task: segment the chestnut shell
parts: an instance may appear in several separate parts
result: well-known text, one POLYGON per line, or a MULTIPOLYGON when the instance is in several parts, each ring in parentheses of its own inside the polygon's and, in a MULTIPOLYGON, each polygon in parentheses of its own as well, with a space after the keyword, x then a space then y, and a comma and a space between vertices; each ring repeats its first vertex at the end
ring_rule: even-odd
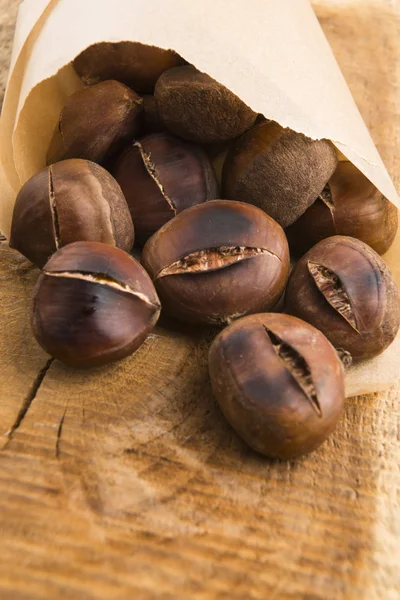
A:
POLYGON ((271 308, 275 305, 282 294, 288 277, 289 259, 287 240, 281 227, 260 209, 248 204, 224 200, 213 200, 185 210, 164 226, 147 241, 142 254, 142 263, 153 279, 166 313, 179 319, 198 323, 223 324, 245 314, 271 308))
POLYGON ((42 267, 56 250, 74 241, 96 241, 118 246, 127 251, 131 250, 134 240, 134 230, 129 210, 121 189, 113 177, 102 167, 92 162, 80 159, 70 159, 47 167, 27 181, 18 194, 14 208, 11 230, 10 245, 24 255, 36 265, 42 267))
POLYGON ((165 70, 184 64, 185 62, 174 50, 165 50, 158 47, 142 44, 138 42, 102 42, 93 45, 85 50, 74 60, 73 65, 76 71, 86 85, 92 85, 104 80, 113 79, 123 83, 137 92, 144 93, 152 93, 157 80, 165 70))
POLYGON ((60 249, 45 266, 34 290, 32 321, 33 332, 39 344, 51 355, 69 365, 77 367, 89 367, 102 365, 124 358, 139 348, 157 321, 160 310, 160 304, 152 282, 145 271, 137 261, 123 251, 105 244, 92 242, 77 242, 60 249))
POLYGON ((235 322, 223 330, 212 343, 209 354, 209 369, 213 391, 225 416, 236 431, 253 449, 267 456, 277 458, 293 458, 311 451, 321 444, 335 427, 344 406, 344 373, 342 365, 335 350, 321 332, 303 321, 287 315, 265 313, 248 316, 235 322))
POLYGON ((285 296, 285 311, 310 323, 322 331, 335 347, 343 349, 350 353, 354 361, 372 358, 381 353, 391 344, 397 333, 400 321, 400 306, 399 293, 395 282, 386 264, 374 250, 364 243, 354 238, 343 236, 333 236, 318 243, 301 258, 294 268, 290 276, 285 296))
POLYGON ((173 133, 185 139, 200 143, 216 143, 228 141, 236 137, 254 125, 257 114, 250 108, 237 96, 227 88, 206 74, 199 71, 191 64, 171 69, 162 74, 157 82, 154 94, 159 115, 168 129, 173 133))
POLYGON ((126 86, 116 81, 108 80, 91 87, 77 91, 67 99, 54 132, 47 155, 47 164, 70 158, 80 158, 90 160, 97 163, 102 163, 120 149, 126 142, 131 140, 139 129, 143 102, 142 98, 126 86))
POLYGON ((162 226, 183 210, 195 205, 218 197, 219 191, 215 173, 212 166, 205 153, 199 146, 185 142, 167 133, 154 133, 140 138, 130 147, 126 149, 114 166, 112 171, 125 196, 134 222, 137 242, 141 245, 162 226))
POLYGON ((299 218, 316 199, 335 170, 338 161, 336 151, 331 142, 327 140, 312 140, 301 134, 285 128, 272 121, 263 121, 242 136, 231 148, 224 164, 222 176, 223 197, 251 203, 263 209, 283 227, 287 227, 299 218))
POLYGON ((286 231, 291 249, 296 255, 301 255, 321 240, 337 234, 354 237, 368 244, 379 254, 383 254, 388 251, 394 240, 398 226, 398 209, 384 197, 378 189, 349 161, 340 161, 335 172, 318 198, 294 224, 289 227, 286 231))

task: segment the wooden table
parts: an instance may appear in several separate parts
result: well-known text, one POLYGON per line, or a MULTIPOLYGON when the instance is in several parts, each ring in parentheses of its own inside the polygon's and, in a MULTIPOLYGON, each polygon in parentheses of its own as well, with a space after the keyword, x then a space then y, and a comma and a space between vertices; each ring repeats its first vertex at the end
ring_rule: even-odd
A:
MULTIPOLYGON (((29 322, 30 295, 39 272, 3 243, 0 252, 0 600, 67 599, 117 599, 364 600, 398 600, 400 596, 400 468, 399 390, 393 389, 386 393, 355 398, 348 401, 345 415, 335 434, 315 454, 294 462, 271 462, 251 453, 226 424, 212 398, 206 370, 207 336, 159 327, 135 357, 101 370, 76 372, 50 360, 31 337, 29 322)), ((318 0, 313 4, 371 132, 395 182, 400 188, 400 3, 395 0, 318 0)), ((2 67, 7 64, 17 0, 0 0, 2 67)))

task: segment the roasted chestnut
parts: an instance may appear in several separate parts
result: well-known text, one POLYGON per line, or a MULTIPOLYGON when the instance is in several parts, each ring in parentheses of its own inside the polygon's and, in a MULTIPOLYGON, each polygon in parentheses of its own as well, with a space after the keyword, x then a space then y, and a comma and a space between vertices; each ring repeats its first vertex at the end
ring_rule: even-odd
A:
POLYGON ((70 158, 81 158, 90 160, 98 163, 102 163, 126 143, 132 139, 139 129, 143 101, 141 97, 124 85, 116 81, 109 80, 88 88, 77 91, 69 97, 62 111, 53 135, 47 157, 47 164, 70 158))
POLYGON ((134 222, 137 242, 142 244, 163 225, 184 209, 218 197, 218 186, 213 168, 205 153, 200 147, 183 141, 169 134, 159 133, 145 136, 131 145, 118 161, 113 169, 113 174, 120 185, 127 201, 134 222))
POLYGON ((322 331, 335 347, 342 348, 351 354, 354 361, 371 358, 379 354, 389 346, 395 337, 399 327, 400 317, 399 293, 395 282, 386 264, 374 250, 364 243, 354 238, 342 236, 333 236, 320 242, 305 254, 296 265, 290 277, 285 296, 285 311, 310 323, 322 331))
POLYGON ((333 430, 340 417, 344 404, 344 371, 336 351, 321 332, 303 321, 288 315, 265 313, 248 316, 235 322, 221 332, 212 343, 209 354, 209 369, 213 391, 225 416, 237 433, 255 450, 269 457, 286 459, 297 457, 313 450, 321 444, 333 430))
POLYGON ((134 230, 128 206, 119 185, 107 171, 95 163, 79 159, 70 159, 47 167, 27 181, 18 194, 14 208, 11 230, 10 246, 23 254, 37 266, 42 267, 56 250, 75 241, 97 241, 117 246, 130 252, 134 241, 134 230))
POLYGON ((89 367, 102 365, 124 358, 139 348, 157 321, 160 310, 160 304, 151 280, 138 262, 122 250, 101 243, 89 242, 77 242, 60 249, 45 266, 34 291, 32 322, 33 333, 41 346, 51 355, 69 365, 77 367, 89 367))
POLYGON ((220 200, 214 200, 185 210, 165 225, 147 241, 142 254, 142 263, 153 279, 166 313, 179 319, 198 323, 225 324, 245 314, 272 308, 282 295, 288 277, 289 263, 288 244, 282 228, 264 212, 249 204, 220 200))
POLYGON ((254 124, 257 114, 232 92, 206 74, 199 71, 191 65, 186 65, 168 70, 163 73, 157 82, 154 94, 158 111, 166 127, 173 133, 185 139, 200 143, 215 143, 228 141, 240 135, 254 124))
POLYGON ((315 200, 321 192, 334 171, 338 162, 336 150, 329 140, 312 140, 303 135, 282 127, 274 121, 263 121, 243 135, 232 147, 224 164, 222 178, 223 195, 227 198, 251 203, 263 209, 283 227, 287 227, 299 218, 315 200))
POLYGON ((393 243, 398 227, 398 212, 396 207, 384 197, 374 185, 349 161, 340 161, 335 172, 317 199, 296 222, 289 227, 286 232, 288 236, 290 246, 295 254, 301 255, 322 239, 338 234, 355 237, 366 243, 380 254, 384 254, 393 243))
POLYGON ((86 85, 92 85, 104 80, 113 79, 121 82, 138 92, 152 93, 156 82, 165 70, 184 64, 185 62, 176 52, 136 42, 121 42, 117 43, 103 42, 92 45, 81 53, 73 62, 74 68, 86 85))
POLYGON ((143 136, 151 133, 156 133, 165 131, 165 126, 158 112, 154 96, 152 95, 146 95, 142 96, 143 102, 142 128, 143 136))

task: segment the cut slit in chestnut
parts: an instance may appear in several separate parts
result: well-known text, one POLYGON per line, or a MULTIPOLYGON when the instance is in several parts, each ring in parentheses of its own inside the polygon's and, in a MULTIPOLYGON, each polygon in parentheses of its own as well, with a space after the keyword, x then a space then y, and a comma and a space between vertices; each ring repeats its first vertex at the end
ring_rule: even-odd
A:
POLYGON ((310 273, 317 287, 330 305, 358 332, 357 322, 352 308, 350 299, 342 282, 338 276, 334 272, 323 265, 308 261, 307 265, 310 273))
POLYGON ((280 258, 268 250, 263 248, 252 248, 237 246, 223 246, 216 248, 212 248, 196 251, 176 261, 163 269, 157 274, 155 280, 170 275, 176 275, 209 272, 228 267, 233 264, 257 256, 264 254, 270 254, 280 260, 280 258))
POLYGON ((289 344, 284 341, 277 335, 265 326, 265 330, 269 337, 276 352, 279 357, 285 364, 285 366, 293 376, 295 380, 304 393, 318 416, 322 418, 322 412, 313 380, 310 369, 305 359, 289 344))

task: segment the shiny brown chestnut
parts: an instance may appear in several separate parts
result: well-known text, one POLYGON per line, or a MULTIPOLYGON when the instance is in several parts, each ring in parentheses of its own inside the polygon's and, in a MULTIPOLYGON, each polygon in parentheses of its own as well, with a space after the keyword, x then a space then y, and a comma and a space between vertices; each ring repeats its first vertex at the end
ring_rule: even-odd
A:
POLYGON ((82 158, 99 163, 103 162, 122 147, 126 142, 131 140, 139 129, 143 102, 142 98, 123 84, 112 80, 108 80, 91 87, 77 91, 68 98, 61 114, 53 135, 47 155, 47 164, 51 164, 64 159, 73 158, 82 158))
POLYGON ((321 332, 297 318, 281 314, 264 313, 246 317, 235 322, 222 331, 212 343, 209 354, 209 370, 214 393, 225 416, 237 433, 255 450, 269 457, 285 459, 294 458, 310 452, 319 446, 333 430, 339 420, 344 404, 344 370, 336 351, 321 332))
POLYGON ((232 147, 224 164, 222 178, 223 196, 235 200, 249 202, 263 209, 283 227, 287 227, 300 217, 319 195, 336 168, 338 160, 336 150, 328 140, 312 140, 303 135, 282 127, 274 121, 263 121, 243 135, 232 147))
POLYGON ((354 361, 372 358, 385 350, 395 338, 400 322, 400 304, 397 286, 386 264, 374 250, 364 243, 354 238, 342 236, 333 236, 318 243, 302 257, 295 267, 290 277, 285 296, 285 311, 307 321, 322 331, 335 347, 342 348, 351 354, 354 361))
POLYGON ((141 245, 162 226, 183 210, 195 205, 218 197, 219 193, 218 186, 213 168, 205 153, 200 147, 183 141, 167 133, 159 133, 145 136, 137 141, 122 154, 112 171, 125 196, 135 224, 136 240, 141 245))
POLYGON ((225 324, 245 314, 270 309, 276 304, 283 292, 288 277, 289 263, 288 244, 282 228, 261 210, 249 204, 220 200, 213 200, 185 210, 164 226, 147 241, 142 254, 142 262, 154 282, 166 313, 181 320, 198 323, 225 324))
POLYGON ((77 367, 90 367, 103 365, 124 358, 138 349, 156 323, 160 312, 160 303, 151 280, 138 262, 122 250, 101 243, 91 242, 77 242, 60 249, 45 266, 34 291, 32 322, 33 332, 38 343, 51 355, 69 365, 77 367))
POLYGON ((75 241, 97 241, 117 246, 130 252, 134 241, 134 229, 128 207, 120 187, 111 175, 100 166, 92 162, 80 159, 70 159, 47 167, 27 181, 18 194, 14 208, 11 230, 10 246, 23 254, 37 266, 42 267, 56 250, 75 241))
POLYGON ((103 42, 91 46, 85 50, 74 60, 73 65, 76 71, 86 85, 92 85, 108 79, 113 79, 123 83, 138 92, 145 93, 152 93, 156 82, 163 72, 172 68, 186 63, 176 52, 135 42, 121 42, 117 43, 103 42))
POLYGON ((173 133, 185 139, 200 143, 216 143, 228 141, 240 135, 254 125, 257 114, 231 91, 208 75, 199 71, 191 64, 171 69, 163 73, 157 82, 154 94, 158 111, 166 127, 173 133))
POLYGON ((354 237, 368 244, 379 254, 383 254, 389 249, 393 242, 398 228, 398 212, 396 207, 384 197, 378 189, 349 161, 340 161, 335 172, 317 199, 296 222, 289 227, 286 231, 292 251, 297 255, 301 255, 322 239, 338 234, 354 237))

